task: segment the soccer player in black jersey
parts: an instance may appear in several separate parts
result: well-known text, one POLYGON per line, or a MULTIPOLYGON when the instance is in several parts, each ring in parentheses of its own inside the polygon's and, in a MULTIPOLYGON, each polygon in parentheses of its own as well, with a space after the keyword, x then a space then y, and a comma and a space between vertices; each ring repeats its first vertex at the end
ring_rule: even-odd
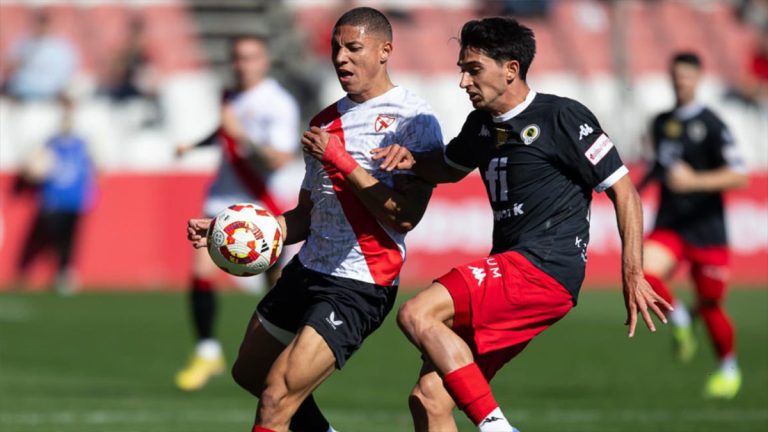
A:
POLYGON ((606 192, 614 204, 622 243, 622 280, 630 337, 634 335, 638 313, 653 332, 652 313, 666 323, 665 310, 672 308, 647 284, 642 271, 642 214, 640 200, 617 151, 593 114, 575 100, 535 92, 527 86, 526 75, 536 50, 533 32, 510 17, 499 17, 467 22, 462 29, 458 65, 461 71, 460 87, 466 91, 475 110, 470 113, 459 135, 442 152, 416 154, 395 145, 373 151, 384 169, 411 169, 431 183, 457 182, 475 169, 480 170, 494 215, 493 246, 490 256, 455 268, 401 307, 397 321, 407 336, 424 354, 425 362, 419 379, 410 396, 410 406, 416 430, 457 431, 451 412, 455 404, 483 431, 514 431, 491 394, 489 381, 505 363, 522 351, 531 339, 564 316, 576 302, 586 266, 592 191, 606 192))
POLYGON ((656 292, 674 306, 675 311, 670 314, 677 357, 684 362, 690 362, 697 348, 691 327, 691 319, 685 307, 674 299, 665 283, 681 262, 689 261, 698 299, 697 311, 706 325, 721 363, 720 369, 710 376, 705 388, 705 395, 717 398, 732 398, 738 393, 741 380, 734 349, 734 329, 722 305, 728 273, 728 255, 723 202, 723 191, 745 185, 748 180, 745 163, 739 156, 732 136, 725 124, 711 111, 695 100, 695 93, 701 74, 701 62, 694 53, 679 53, 671 61, 671 75, 676 97, 676 105, 673 110, 659 114, 653 122, 652 135, 655 153, 655 160, 652 168, 639 187, 643 187, 653 179, 660 182, 660 202, 654 230, 645 241, 644 266, 646 278, 656 292))

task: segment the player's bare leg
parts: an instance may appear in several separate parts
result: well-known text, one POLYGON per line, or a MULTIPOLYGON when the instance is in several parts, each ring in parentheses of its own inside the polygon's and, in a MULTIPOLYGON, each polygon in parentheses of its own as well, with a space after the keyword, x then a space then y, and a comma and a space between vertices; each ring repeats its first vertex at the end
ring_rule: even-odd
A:
POLYGON ((274 362, 267 375, 264 390, 261 392, 254 430, 270 430, 278 432, 284 432, 288 430, 290 420, 301 404, 335 369, 335 356, 323 338, 316 330, 309 326, 305 326, 299 332, 296 337, 283 351, 274 362))
POLYGON ((458 430, 452 413, 455 403, 444 387, 442 379, 429 362, 425 362, 421 369, 420 376, 409 397, 409 407, 413 419, 415 432, 454 432, 458 430))
POLYGON ((673 306, 674 310, 668 314, 672 325, 673 338, 675 354, 679 361, 686 363, 690 362, 695 355, 697 347, 692 328, 690 314, 684 304, 676 300, 665 283, 671 276, 678 264, 675 254, 665 245, 653 240, 647 240, 644 246, 644 271, 646 279, 654 290, 658 294, 673 306))
POLYGON ((458 407, 479 427, 481 432, 515 431, 503 415, 491 392, 488 382, 475 362, 470 346, 445 323, 452 321, 455 313, 452 299, 447 289, 439 282, 432 285, 404 304, 399 311, 397 319, 400 327, 412 343, 418 347, 429 359, 443 378, 444 385, 458 407))
POLYGON ((220 342, 214 336, 213 331, 216 309, 216 296, 213 285, 213 280, 218 270, 208 255, 207 249, 193 249, 193 275, 190 293, 191 314, 194 325, 197 346, 190 363, 176 375, 176 385, 181 389, 187 391, 197 390, 203 387, 212 377, 223 373, 226 367, 220 342))
MULTIPOLYGON (((240 347, 238 357, 232 368, 232 375, 236 383, 256 397, 260 396, 263 390, 267 375, 274 362, 286 346, 266 331, 255 313, 251 319, 240 347)), ((304 431, 310 430, 324 432, 331 429, 329 424, 321 412, 313 398, 310 394, 302 403, 291 420, 291 430, 304 431)))

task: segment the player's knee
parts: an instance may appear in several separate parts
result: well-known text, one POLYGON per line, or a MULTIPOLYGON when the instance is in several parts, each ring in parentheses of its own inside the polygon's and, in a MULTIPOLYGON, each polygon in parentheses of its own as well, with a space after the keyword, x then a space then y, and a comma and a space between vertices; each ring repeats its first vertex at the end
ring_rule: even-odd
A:
POLYGON ((232 378, 238 385, 257 397, 261 391, 262 383, 257 383, 254 374, 242 360, 238 358, 233 365, 231 371, 232 378))
POLYGON ((409 336, 414 337, 417 335, 418 331, 423 325, 424 316, 419 309, 418 305, 412 301, 407 301, 398 309, 397 320, 398 325, 403 332, 409 336))

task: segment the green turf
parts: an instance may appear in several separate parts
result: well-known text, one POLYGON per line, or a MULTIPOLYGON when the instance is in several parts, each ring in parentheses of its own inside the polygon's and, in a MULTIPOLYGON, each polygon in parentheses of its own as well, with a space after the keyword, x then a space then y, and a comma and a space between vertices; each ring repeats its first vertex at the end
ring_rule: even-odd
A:
MULTIPOLYGON (((64 299, 50 294, 5 294, 0 294, 0 431, 115 432, 241 432, 249 430, 256 402, 224 376, 199 393, 182 394, 172 386, 172 375, 185 358, 192 342, 185 312, 185 296, 178 294, 86 294, 64 299)), ((703 348, 691 366, 683 367, 671 361, 669 333, 664 329, 654 336, 643 330, 631 341, 626 338, 620 297, 616 293, 584 292, 579 306, 565 319, 535 341, 520 357, 507 366, 492 383, 498 400, 513 423, 525 432, 538 431, 768 431, 768 291, 736 291, 732 293, 728 306, 736 322, 741 365, 746 378, 742 392, 734 401, 703 401, 700 389, 714 362, 702 328, 698 332, 703 348)), ((334 376, 317 392, 317 399, 336 427, 344 432, 411 431, 406 396, 418 370, 418 355, 399 334, 391 317, 341 373, 334 376)), ((219 331, 231 359, 257 298, 239 294, 227 294, 222 297, 219 331)), ((475 430, 460 412, 456 417, 463 432, 475 430)))

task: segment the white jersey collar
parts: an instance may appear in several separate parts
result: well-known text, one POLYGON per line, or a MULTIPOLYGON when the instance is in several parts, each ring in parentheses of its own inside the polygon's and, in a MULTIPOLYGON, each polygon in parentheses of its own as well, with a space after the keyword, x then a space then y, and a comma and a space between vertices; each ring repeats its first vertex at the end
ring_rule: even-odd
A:
POLYGON ((402 91, 402 87, 397 85, 383 93, 377 96, 360 103, 354 101, 347 95, 339 101, 339 107, 341 111, 346 111, 360 105, 368 104, 381 98, 387 97, 397 92, 402 91))
POLYGON ((495 123, 499 123, 508 121, 520 114, 523 111, 531 104, 537 94, 537 92, 533 90, 529 90, 528 94, 523 102, 519 104, 510 110, 503 114, 498 116, 493 116, 493 120, 495 123))
POLYGON ((700 103, 696 101, 693 101, 688 104, 680 107, 677 107, 674 112, 674 115, 677 119, 685 121, 694 117, 701 113, 705 107, 700 103))

